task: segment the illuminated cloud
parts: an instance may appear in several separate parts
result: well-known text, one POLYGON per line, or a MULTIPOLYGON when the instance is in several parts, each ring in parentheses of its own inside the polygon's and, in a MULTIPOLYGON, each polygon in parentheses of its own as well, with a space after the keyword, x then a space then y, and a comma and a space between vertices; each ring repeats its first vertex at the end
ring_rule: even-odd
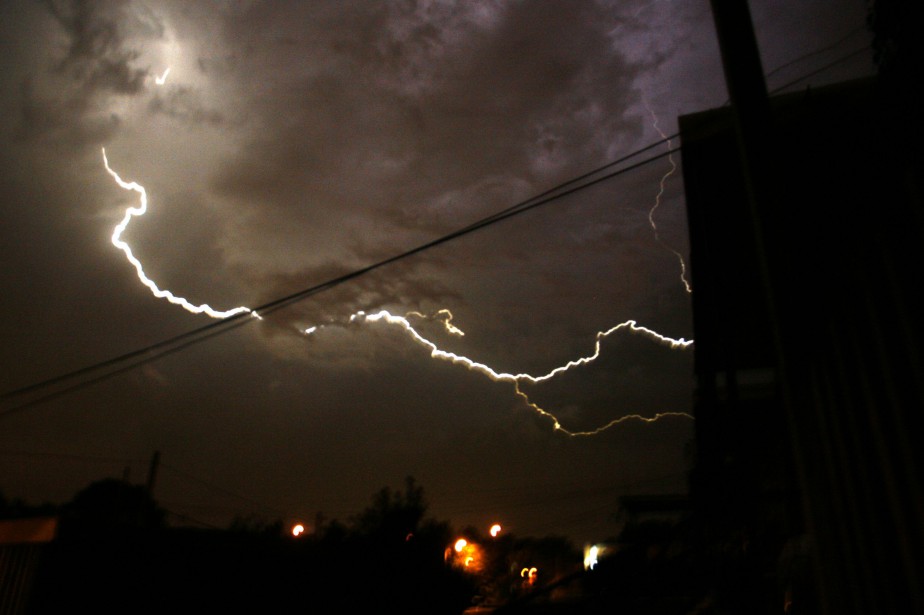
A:
POLYGON ((149 112, 156 115, 162 115, 186 124, 199 125, 220 126, 226 122, 226 117, 219 109, 210 107, 203 101, 200 93, 191 87, 185 86, 170 87, 166 92, 159 91, 152 97, 148 105, 149 112))

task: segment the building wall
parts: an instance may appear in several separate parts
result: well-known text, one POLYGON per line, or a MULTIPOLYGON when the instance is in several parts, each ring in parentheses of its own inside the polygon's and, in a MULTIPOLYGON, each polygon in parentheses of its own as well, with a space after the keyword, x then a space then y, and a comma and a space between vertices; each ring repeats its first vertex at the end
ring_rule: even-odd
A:
POLYGON ((922 348, 924 233, 920 167, 895 142, 889 103, 871 80, 804 92, 772 100, 773 127, 758 190, 749 202, 730 109, 682 117, 680 122, 690 230, 697 387, 697 465, 691 486, 696 503, 717 533, 737 525, 751 533, 771 530, 791 545, 808 537, 814 545, 814 583, 820 607, 827 612, 921 612, 922 544, 922 469, 912 437, 924 402, 922 348))

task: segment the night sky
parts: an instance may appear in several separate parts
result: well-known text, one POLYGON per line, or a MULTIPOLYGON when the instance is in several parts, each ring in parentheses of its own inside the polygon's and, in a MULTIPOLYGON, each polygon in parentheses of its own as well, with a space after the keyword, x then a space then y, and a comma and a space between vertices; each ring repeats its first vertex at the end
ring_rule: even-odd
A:
MULTIPOLYGON (((0 6, 0 387, 4 394, 159 342, 214 322, 153 297, 109 237, 138 195, 120 188, 103 166, 103 146, 114 171, 148 190, 149 212, 131 220, 123 236, 157 286, 216 309, 261 305, 417 247, 675 132, 678 116, 723 105, 727 97, 707 0, 489 2, 77 1, 5 0, 0 6)), ((431 314, 447 308, 464 336, 452 336, 439 320, 409 317, 424 338, 502 372, 541 374, 594 352, 595 334, 630 319, 669 338, 695 338, 678 255, 686 255, 688 243, 679 153, 544 206, 407 258, 134 370, 24 408, 34 396, 7 396, 0 407, 0 494, 32 503, 63 502, 94 480, 111 476, 143 482, 154 450, 163 456, 153 495, 173 517, 225 527, 235 515, 311 520, 316 512, 346 521, 383 486, 400 487, 409 474, 426 490, 431 515, 459 527, 498 521, 518 535, 565 534, 578 544, 615 535, 620 495, 684 492, 692 453, 693 420, 671 415, 653 423, 630 419, 593 436, 569 436, 517 396, 515 386, 434 358, 399 326, 348 321, 356 311, 431 314)), ((693 412, 693 349, 672 349, 645 336, 617 333, 603 340, 599 360, 521 390, 571 432, 593 430, 625 415, 693 412)), ((751 4, 765 69, 771 90, 868 46, 863 0, 754 0, 751 4)), ((872 73, 871 52, 861 52, 790 87, 788 91, 872 73)))

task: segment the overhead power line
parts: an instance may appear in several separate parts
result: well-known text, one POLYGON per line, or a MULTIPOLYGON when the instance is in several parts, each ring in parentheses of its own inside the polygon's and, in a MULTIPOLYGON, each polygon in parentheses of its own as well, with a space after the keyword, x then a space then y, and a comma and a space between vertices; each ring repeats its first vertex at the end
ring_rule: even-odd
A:
POLYGON ((861 54, 868 52, 870 49, 869 45, 855 50, 836 59, 809 73, 796 78, 776 87, 769 91, 770 94, 775 94, 798 83, 856 57, 861 54))
MULTIPOLYGON (((792 59, 778 66, 766 73, 765 78, 768 78, 779 72, 810 58, 827 52, 835 49, 857 34, 864 31, 869 32, 868 26, 864 23, 855 27, 840 38, 828 45, 803 54, 792 59)), ((814 71, 808 75, 804 75, 800 80, 818 72, 814 71)), ((863 48, 866 50, 870 49, 869 43, 863 48)), ((822 67, 823 70, 828 67, 822 67)))
POLYGON ((216 493, 256 506, 262 510, 276 515, 283 516, 287 514, 285 511, 266 506, 264 503, 250 497, 237 493, 191 474, 168 464, 161 463, 161 467, 171 472, 180 478, 216 493))
MULTIPOLYGON (((386 266, 415 255, 468 234, 641 167, 676 152, 682 148, 673 148, 612 172, 602 173, 665 143, 669 144, 680 135, 676 133, 638 149, 627 155, 558 185, 532 197, 424 244, 364 267, 269 302, 252 310, 259 314, 268 314, 386 266)), ((208 324, 148 346, 2 394, 0 400, 11 400, 49 389, 68 382, 84 378, 72 384, 1 411, 0 419, 29 408, 121 374, 247 324, 252 319, 252 314, 239 314, 208 324)), ((775 93, 831 68, 869 50, 868 45, 837 58, 821 67, 773 89, 770 93, 775 93)), ((856 33, 856 29, 832 44, 794 59, 770 71, 769 75, 809 57, 837 47, 856 33)))
MULTIPOLYGON (((638 149, 620 158, 445 235, 374 263, 271 301, 252 309, 255 313, 263 315, 271 313, 374 271, 510 218, 529 211, 646 165, 677 152, 681 148, 671 148, 645 159, 609 172, 605 172, 677 137, 676 133, 638 149)), ((254 319, 253 315, 241 313, 197 328, 157 343, 44 380, 3 394, 0 399, 9 400, 44 391, 74 380, 78 381, 9 408, 0 412, 0 419, 126 372, 247 324, 254 319)))
POLYGON ((129 464, 136 464, 145 463, 146 460, 121 457, 110 457, 45 451, 30 451, 22 450, 0 449, 0 456, 13 456, 39 458, 47 458, 63 460, 112 464, 110 463, 129 464))

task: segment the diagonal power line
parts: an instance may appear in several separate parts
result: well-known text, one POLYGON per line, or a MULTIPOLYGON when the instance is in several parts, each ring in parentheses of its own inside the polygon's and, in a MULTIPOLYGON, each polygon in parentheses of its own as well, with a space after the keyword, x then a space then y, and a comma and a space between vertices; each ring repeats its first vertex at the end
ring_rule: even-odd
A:
MULTIPOLYGON (((581 190, 669 155, 681 149, 674 148, 629 166, 592 179, 599 174, 660 145, 667 143, 680 135, 676 134, 646 145, 622 157, 455 231, 431 241, 373 264, 269 302, 253 310, 259 313, 270 313, 376 270, 424 251, 581 190)), ((0 400, 7 401, 23 397, 73 381, 77 382, 1 411, 0 419, 20 411, 110 378, 189 347, 248 323, 251 314, 239 314, 214 322, 139 349, 1 394, 0 400)), ((817 69, 775 88, 770 93, 775 93, 850 59, 870 49, 868 45, 837 58, 817 69)), ((801 56, 770 71, 768 76, 819 53, 838 47, 863 27, 858 27, 830 45, 801 56)))
POLYGON ((133 351, 68 372, 0 395, 4 401, 20 398, 60 386, 60 388, 0 411, 0 419, 116 376, 242 326, 254 320, 253 314, 268 314, 392 264, 544 205, 639 168, 677 152, 681 148, 672 148, 632 164, 600 175, 606 171, 679 136, 675 134, 644 146, 627 155, 558 185, 539 194, 440 237, 374 263, 271 301, 257 307, 250 313, 237 314, 133 351), (77 381, 63 387, 68 381, 77 381))

